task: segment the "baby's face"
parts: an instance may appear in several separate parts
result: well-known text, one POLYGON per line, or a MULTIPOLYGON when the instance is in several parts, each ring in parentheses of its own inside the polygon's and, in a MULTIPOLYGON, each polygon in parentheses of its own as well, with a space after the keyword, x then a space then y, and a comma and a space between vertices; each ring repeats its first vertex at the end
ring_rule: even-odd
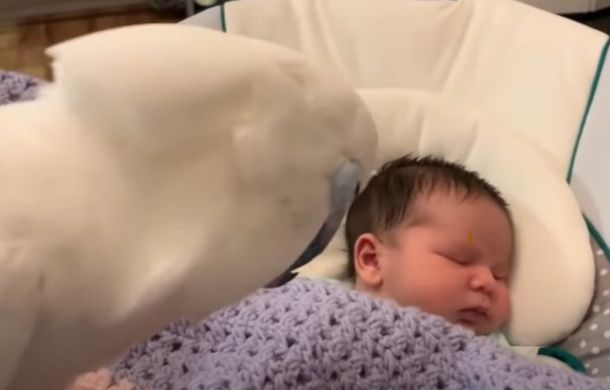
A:
POLYGON ((381 245, 378 252, 380 269, 383 281, 379 290, 379 295, 395 300, 401 305, 418 307, 425 311, 442 316, 452 322, 474 330, 478 334, 489 334, 499 329, 510 316, 510 304, 508 290, 508 279, 510 275, 513 241, 513 233, 508 217, 493 201, 483 196, 464 199, 454 194, 439 193, 419 197, 412 206, 413 219, 406 226, 395 229, 381 245))

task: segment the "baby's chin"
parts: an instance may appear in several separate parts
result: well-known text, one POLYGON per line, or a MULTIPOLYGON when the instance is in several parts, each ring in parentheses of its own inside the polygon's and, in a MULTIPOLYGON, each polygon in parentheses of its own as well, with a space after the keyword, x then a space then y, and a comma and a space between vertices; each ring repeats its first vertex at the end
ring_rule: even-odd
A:
POLYGON ((498 331, 499 331, 500 327, 492 327, 487 324, 476 323, 464 320, 458 320, 453 323, 459 326, 466 329, 474 332, 478 336, 485 336, 490 335, 498 331))

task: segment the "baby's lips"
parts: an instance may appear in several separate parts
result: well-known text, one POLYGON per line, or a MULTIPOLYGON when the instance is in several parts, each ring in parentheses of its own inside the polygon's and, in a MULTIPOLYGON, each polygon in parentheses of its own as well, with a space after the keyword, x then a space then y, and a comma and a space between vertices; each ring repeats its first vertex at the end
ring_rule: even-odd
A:
POLYGON ((476 323, 481 322, 487 320, 488 316, 487 311, 482 308, 470 308, 464 309, 459 311, 458 316, 459 320, 465 321, 471 323, 476 323))

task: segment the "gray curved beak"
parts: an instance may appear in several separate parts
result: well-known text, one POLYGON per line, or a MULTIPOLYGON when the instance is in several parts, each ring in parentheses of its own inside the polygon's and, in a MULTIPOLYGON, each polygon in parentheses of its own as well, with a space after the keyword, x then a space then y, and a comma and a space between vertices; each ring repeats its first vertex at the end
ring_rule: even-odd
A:
POLYGON ((362 172, 362 166, 358 163, 354 161, 349 161, 338 168, 336 172, 330 177, 331 196, 330 197, 330 211, 317 233, 302 253, 290 266, 270 283, 266 287, 278 287, 292 280, 297 275, 293 271, 308 263, 322 252, 330 242, 339 228, 344 217, 354 198, 359 190, 359 182, 362 172))

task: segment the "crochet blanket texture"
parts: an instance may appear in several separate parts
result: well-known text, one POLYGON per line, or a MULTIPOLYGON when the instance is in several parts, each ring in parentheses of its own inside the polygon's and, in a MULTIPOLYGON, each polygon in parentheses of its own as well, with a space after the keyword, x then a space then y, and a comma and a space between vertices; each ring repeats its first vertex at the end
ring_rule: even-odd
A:
POLYGON ((355 292, 334 284, 304 279, 297 279, 281 287, 261 290, 235 305, 219 311, 199 323, 177 322, 127 353, 114 368, 116 378, 129 379, 140 389, 158 390, 165 389, 469 389, 601 389, 610 387, 596 380, 562 368, 556 368, 533 362, 497 345, 487 337, 479 337, 436 316, 430 315, 413 308, 405 308, 355 292))

